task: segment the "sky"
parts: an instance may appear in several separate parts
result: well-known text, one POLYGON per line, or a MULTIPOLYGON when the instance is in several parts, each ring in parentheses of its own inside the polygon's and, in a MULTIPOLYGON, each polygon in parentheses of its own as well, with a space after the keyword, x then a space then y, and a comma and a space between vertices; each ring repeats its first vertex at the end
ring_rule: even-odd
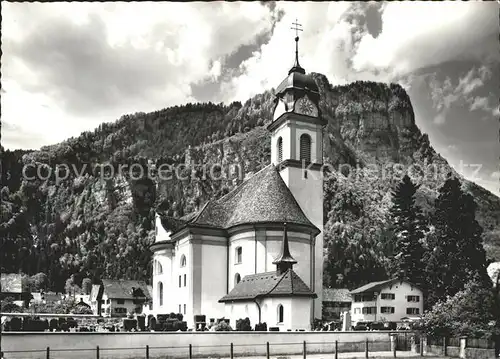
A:
POLYGON ((499 79, 498 2, 365 2, 221 2, 203 3, 114 2, 104 3, 2 3, 2 55, 1 67, 2 145, 9 149, 37 149, 93 129, 103 122, 113 122, 126 113, 147 112, 190 102, 218 102, 244 101, 254 95, 276 87, 286 75, 293 62, 295 32, 289 28, 297 17, 304 30, 300 35, 300 64, 309 72, 324 73, 333 85, 365 80, 400 83, 406 90, 412 102, 416 122, 421 131, 428 134, 433 147, 465 176, 496 194, 500 195, 499 140, 499 79))

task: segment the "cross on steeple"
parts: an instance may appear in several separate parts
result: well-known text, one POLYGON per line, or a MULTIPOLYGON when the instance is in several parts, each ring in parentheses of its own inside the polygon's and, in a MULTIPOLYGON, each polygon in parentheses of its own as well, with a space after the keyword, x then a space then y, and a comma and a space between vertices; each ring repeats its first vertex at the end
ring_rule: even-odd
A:
POLYGON ((296 43, 295 60, 294 64, 292 68, 289 72, 289 74, 293 72, 298 72, 304 74, 305 74, 305 70, 300 66, 298 58, 298 44, 299 38, 298 33, 299 31, 303 31, 302 26, 302 24, 298 23, 298 19, 295 19, 297 20, 291 24, 294 25, 290 28, 295 31, 296 35, 295 40, 296 43))
MULTIPOLYGON (((291 27, 291 29, 295 30, 296 34, 296 37, 298 37, 298 31, 303 31, 302 26, 302 24, 298 23, 298 19, 296 17, 296 22, 292 23, 293 27, 291 27)), ((298 41, 297 39, 296 41, 298 41)))

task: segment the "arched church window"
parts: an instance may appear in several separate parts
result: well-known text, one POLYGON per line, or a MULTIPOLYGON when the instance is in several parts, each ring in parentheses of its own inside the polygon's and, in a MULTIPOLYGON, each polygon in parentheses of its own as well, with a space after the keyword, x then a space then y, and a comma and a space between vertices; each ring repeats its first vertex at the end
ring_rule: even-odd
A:
POLYGON ((163 306, 163 284, 162 282, 158 282, 158 296, 159 306, 163 306))
POLYGON ((277 162, 280 163, 282 161, 283 157, 283 142, 282 137, 279 137, 277 141, 277 155, 278 157, 277 162))
POLYGON ((183 267, 187 266, 186 265, 186 256, 184 255, 182 255, 181 258, 180 266, 183 267))
POLYGON ((242 247, 237 247, 235 250, 235 264, 239 264, 242 263, 242 247))
POLYGON ((278 323, 283 323, 284 319, 284 310, 283 305, 279 304, 277 308, 277 315, 278 323))
POLYGON ((236 273, 235 276, 234 283, 235 287, 241 280, 241 277, 239 273, 236 273))
POLYGON ((163 273, 162 267, 161 263, 157 261, 157 274, 160 275, 163 273))
POLYGON ((311 137, 307 134, 302 134, 300 137, 300 161, 311 162, 311 137))

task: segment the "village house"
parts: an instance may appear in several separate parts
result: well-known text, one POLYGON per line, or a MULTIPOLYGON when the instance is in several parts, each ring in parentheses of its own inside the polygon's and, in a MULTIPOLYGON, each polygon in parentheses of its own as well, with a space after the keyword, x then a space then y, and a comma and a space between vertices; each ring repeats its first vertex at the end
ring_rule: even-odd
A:
POLYGON ((410 318, 417 318, 423 314, 423 294, 421 289, 406 281, 402 281, 398 279, 391 279, 383 281, 369 283, 350 292, 353 299, 351 310, 352 321, 354 325, 359 322, 375 322, 379 321, 398 322, 410 318))
POLYGON ((293 328, 309 329, 315 318, 322 317, 323 248, 323 179, 322 175, 323 153, 323 128, 326 124, 319 110, 320 95, 315 80, 299 65, 297 36, 295 61, 287 76, 276 89, 275 104, 272 121, 268 127, 271 137, 271 164, 245 180, 235 189, 221 198, 207 202, 201 209, 181 218, 173 218, 161 213, 156 214, 156 241, 151 247, 153 254, 153 311, 157 314, 182 313, 189 327, 193 329, 195 316, 203 315, 207 318, 229 317, 231 323, 246 316, 246 310, 253 313, 260 311, 261 316, 251 322, 253 327, 259 319, 271 326, 278 325, 281 331, 293 328), (290 288, 287 299, 277 300, 269 283, 274 282, 283 285, 291 282, 300 284, 301 297, 290 288), (294 267, 278 275, 283 246, 283 236, 287 237, 288 245, 296 260, 294 267), (252 281, 262 283, 268 296, 263 303, 248 301, 255 289, 249 285, 252 281), (246 302, 228 306, 228 302, 237 288, 245 291, 246 302), (244 285, 238 286, 244 280, 244 285))
POLYGON ((54 292, 46 292, 43 290, 38 291, 40 292, 33 292, 31 293, 32 297, 31 303, 44 304, 60 304, 65 297, 63 294, 54 292))
POLYGON ((13 273, 9 274, 2 273, 0 276, 0 300, 3 300, 7 298, 12 298, 15 304, 23 308, 28 308, 31 298, 31 293, 27 291, 23 291, 22 280, 22 275, 13 273))
POLYGON ((151 298, 145 281, 127 280, 117 280, 103 279, 101 285, 93 285, 91 291, 90 299, 91 303, 91 308, 94 314, 109 317, 125 317, 129 313, 135 313, 140 314, 143 312, 144 304, 148 302, 151 298))
POLYGON ((351 310, 352 301, 352 297, 350 293, 349 289, 341 288, 323 288, 323 319, 329 321, 342 319, 342 314, 351 310))

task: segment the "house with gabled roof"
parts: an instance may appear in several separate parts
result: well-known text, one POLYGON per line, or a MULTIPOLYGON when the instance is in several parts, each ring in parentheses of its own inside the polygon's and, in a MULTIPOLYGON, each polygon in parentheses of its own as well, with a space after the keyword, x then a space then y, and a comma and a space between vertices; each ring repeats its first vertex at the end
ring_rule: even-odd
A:
MULTIPOLYGON (((227 315, 228 297, 236 288, 245 289, 249 283, 256 282, 266 286, 275 281, 280 281, 281 285, 288 283, 303 283, 312 296, 303 301, 311 302, 308 311, 299 313, 293 310, 294 315, 307 315, 310 327, 314 320, 322 317, 323 231, 323 128, 326 124, 319 109, 319 89, 313 78, 299 65, 297 36, 294 64, 275 92, 273 116, 267 128, 271 136, 271 164, 244 180, 231 192, 220 198, 209 201, 199 210, 181 218, 173 218, 161 212, 156 213, 156 240, 151 246, 153 254, 153 309, 156 314, 164 314, 174 312, 183 314, 190 328, 194 328, 194 316, 205 316, 207 321, 227 315), (291 273, 278 275, 275 271, 275 261, 280 255, 285 232, 288 239, 290 250, 297 261, 291 273), (249 281, 237 287, 244 277, 249 281)), ((270 309, 265 313, 277 313, 279 303, 271 296, 265 299, 270 309)), ((284 313, 292 313, 290 304, 283 304, 284 313)), ((279 324, 274 314, 268 326, 279 324)), ((243 313, 238 312, 229 318, 233 322, 243 313)), ((255 312, 260 304, 251 302, 255 312)), ((240 308, 240 304, 234 304, 233 308, 240 308)), ((284 331, 288 325, 279 326, 284 331)))
POLYGON ((423 314, 423 303, 424 299, 422 290, 410 282, 397 279, 390 279, 382 281, 372 282, 349 292, 353 298, 351 311, 351 315, 353 323, 362 322, 374 322, 378 321, 399 322, 408 318, 416 318, 423 314))
POLYGON ((144 308, 144 304, 148 302, 151 298, 149 291, 145 282, 136 280, 122 280, 102 279, 102 285, 94 286, 92 288, 90 297, 91 301, 91 307, 95 315, 102 315, 108 317, 125 317, 129 313, 134 313, 141 314, 144 308))
POLYGON ((0 300, 7 298, 12 298, 15 304, 23 308, 27 308, 32 297, 30 292, 23 290, 22 281, 22 274, 12 273, 9 274, 5 273, 0 273, 0 300))
POLYGON ((323 288, 323 319, 328 320, 341 320, 343 312, 349 312, 351 309, 352 301, 352 297, 349 289, 345 288, 323 288))

